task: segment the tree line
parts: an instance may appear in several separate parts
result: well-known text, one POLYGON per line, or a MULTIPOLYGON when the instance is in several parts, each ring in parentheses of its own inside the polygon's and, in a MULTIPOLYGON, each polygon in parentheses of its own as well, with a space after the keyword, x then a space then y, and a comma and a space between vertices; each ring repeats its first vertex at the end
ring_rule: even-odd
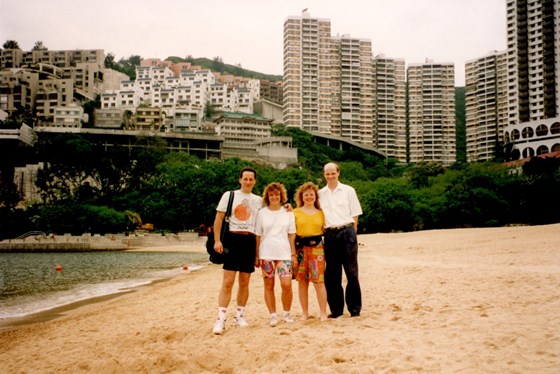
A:
POLYGON ((11 190, 2 192, 0 200, 0 239, 12 238, 32 230, 61 234, 106 233, 129 232, 135 229, 135 223, 131 221, 127 212, 137 213, 145 223, 152 223, 158 232, 176 232, 197 229, 213 223, 217 202, 224 191, 238 188, 238 171, 245 166, 252 166, 259 172, 254 192, 260 194, 269 182, 278 181, 284 184, 294 205, 293 195, 298 186, 309 180, 323 187, 322 168, 325 163, 335 160, 341 167, 341 181, 355 187, 364 211, 359 227, 360 233, 367 233, 465 227, 500 226, 510 224, 540 224, 560 222, 560 159, 534 157, 522 166, 522 170, 508 168, 499 163, 456 164, 446 169, 437 164, 400 165, 394 160, 380 160, 357 149, 340 151, 315 143, 311 135, 300 130, 277 126, 274 134, 292 136, 299 153, 299 164, 280 170, 259 162, 251 162, 235 158, 224 160, 202 160, 182 152, 167 153, 163 140, 139 137, 134 147, 105 147, 78 134, 61 134, 42 140, 35 148, 35 157, 46 164, 39 172, 37 184, 42 200, 22 207, 20 195, 11 190))

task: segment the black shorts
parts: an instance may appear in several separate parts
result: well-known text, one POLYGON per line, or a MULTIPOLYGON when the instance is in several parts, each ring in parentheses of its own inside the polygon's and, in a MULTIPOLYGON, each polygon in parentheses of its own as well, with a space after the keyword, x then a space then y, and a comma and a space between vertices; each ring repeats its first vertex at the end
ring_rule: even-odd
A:
POLYGON ((230 232, 227 236, 227 243, 225 244, 223 270, 238 271, 246 273, 253 273, 255 269, 256 243, 255 235, 251 234, 237 234, 230 232))

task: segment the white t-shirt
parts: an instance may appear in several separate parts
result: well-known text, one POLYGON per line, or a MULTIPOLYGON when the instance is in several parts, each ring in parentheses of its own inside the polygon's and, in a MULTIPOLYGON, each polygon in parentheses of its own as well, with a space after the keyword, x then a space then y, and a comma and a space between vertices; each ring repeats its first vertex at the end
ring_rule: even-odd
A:
POLYGON ((260 211, 257 218, 257 222, 255 234, 261 237, 259 249, 259 259, 272 260, 291 260, 291 246, 288 238, 288 234, 296 234, 295 220, 293 212, 289 212, 283 207, 275 211, 271 210, 267 207, 263 207, 260 211))
POLYGON ((361 215, 362 211, 356 192, 352 187, 339 182, 334 191, 331 191, 328 186, 326 186, 319 190, 319 201, 325 217, 325 228, 340 226, 351 223, 354 223, 354 217, 361 215))
MULTIPOLYGON (((234 193, 234 198, 232 206, 232 212, 229 223, 229 227, 230 231, 246 231, 255 233, 255 226, 258 213, 262 206, 262 198, 252 193, 248 194, 244 193, 240 190, 236 190, 234 193)), ((229 190, 222 195, 216 210, 222 212, 226 212, 230 194, 229 190)))

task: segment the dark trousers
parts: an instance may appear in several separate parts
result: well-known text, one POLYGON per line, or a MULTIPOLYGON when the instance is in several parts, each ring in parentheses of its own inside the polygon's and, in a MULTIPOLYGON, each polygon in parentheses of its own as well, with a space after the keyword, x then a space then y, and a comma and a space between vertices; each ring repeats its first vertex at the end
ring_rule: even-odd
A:
POLYGON ((332 316, 342 315, 345 301, 348 310, 351 315, 359 315, 362 305, 361 291, 358 274, 358 263, 357 259, 358 249, 357 236, 354 228, 352 226, 337 230, 326 230, 324 238, 324 247, 326 264, 325 275, 325 283, 327 294, 327 299, 332 316), (345 295, 342 285, 342 272, 343 268, 347 279, 347 285, 345 295))

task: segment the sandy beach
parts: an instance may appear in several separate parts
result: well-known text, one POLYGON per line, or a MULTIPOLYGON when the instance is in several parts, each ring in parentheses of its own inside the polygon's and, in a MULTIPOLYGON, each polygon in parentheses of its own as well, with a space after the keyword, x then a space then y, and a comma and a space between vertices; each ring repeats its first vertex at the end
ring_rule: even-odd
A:
MULTIPOLYGON (((310 287, 310 312, 314 317, 305 322, 297 321, 300 310, 295 281, 292 313, 297 320, 292 324, 279 324, 275 329, 268 326, 268 314, 264 303, 262 282, 259 271, 252 277, 247 317, 252 326, 239 329, 233 325, 235 299, 230 305, 227 328, 222 336, 213 335, 211 331, 216 314, 217 296, 221 282, 221 266, 213 265, 115 297, 88 303, 64 312, 56 318, 0 330, 0 373, 361 373, 403 373, 418 372, 441 373, 560 373, 560 224, 541 226, 524 226, 497 228, 440 230, 403 233, 360 235, 359 263, 364 306, 360 317, 352 318, 347 315, 320 323, 314 291, 310 287)), ((204 251, 202 240, 185 245, 153 248, 153 250, 189 250, 204 251)))

